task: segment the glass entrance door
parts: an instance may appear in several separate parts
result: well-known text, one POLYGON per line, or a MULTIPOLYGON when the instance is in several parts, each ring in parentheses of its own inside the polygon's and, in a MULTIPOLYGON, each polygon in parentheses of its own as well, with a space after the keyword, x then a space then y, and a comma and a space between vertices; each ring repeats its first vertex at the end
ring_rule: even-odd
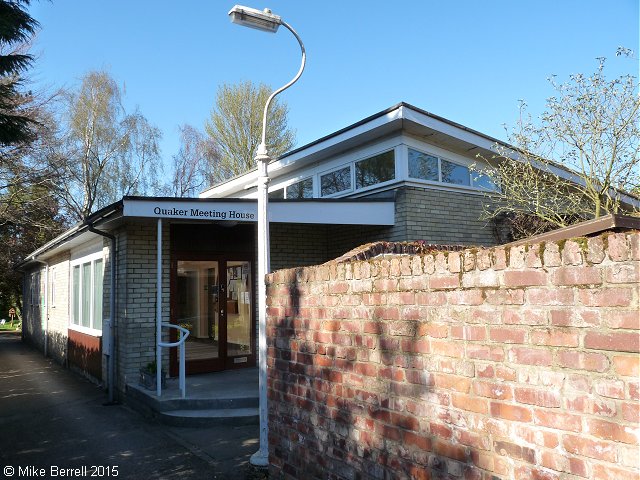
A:
MULTIPOLYGON (((251 261, 229 259, 207 260, 185 260, 174 260, 172 267, 173 278, 172 287, 172 322, 189 330, 190 334, 185 344, 186 373, 202 373, 246 366, 255 365, 255 361, 252 281, 251 261)), ((177 373, 177 349, 171 349, 171 374, 177 373)))

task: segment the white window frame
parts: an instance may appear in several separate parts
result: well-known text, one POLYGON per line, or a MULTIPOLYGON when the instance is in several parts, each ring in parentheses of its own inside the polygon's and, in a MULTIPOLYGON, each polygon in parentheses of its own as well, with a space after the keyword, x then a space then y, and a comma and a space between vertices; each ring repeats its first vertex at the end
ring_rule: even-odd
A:
POLYGON ((56 289, 57 277, 57 267, 53 266, 55 267, 50 267, 49 272, 49 304, 50 308, 56 308, 56 293, 57 287, 56 289))
MULTIPOLYGON (((287 194, 287 188, 298 183, 300 183, 310 179, 312 182, 312 197, 309 198, 315 198, 316 194, 316 180, 313 175, 309 176, 306 176, 300 179, 296 179, 293 181, 289 182, 283 186, 284 194, 284 198, 287 199, 289 198, 287 194)), ((300 199, 295 199, 298 200, 300 199)))
POLYGON ((354 192, 355 177, 354 166, 354 162, 347 162, 329 170, 324 171, 318 173, 318 190, 319 198, 332 198, 337 197, 348 194, 354 192), (324 196, 322 194, 322 177, 333 172, 345 169, 345 168, 349 168, 350 178, 350 188, 324 196))
POLYGON ((399 153, 396 147, 392 147, 364 157, 357 159, 353 161, 353 187, 355 192, 363 192, 392 184, 399 181, 398 163, 399 153), (378 156, 388 153, 389 152, 393 152, 394 170, 394 176, 392 179, 359 188, 356 185, 356 164, 360 163, 378 156))
MULTIPOLYGON (((95 322, 94 315, 95 295, 95 287, 94 283, 95 275, 95 264, 97 260, 101 260, 103 269, 103 282, 104 280, 105 260, 102 250, 92 254, 77 258, 70 262, 69 277, 69 329, 95 336, 102 336, 102 328, 98 329, 94 328, 95 322), (79 267, 80 279, 79 292, 81 293, 84 279, 82 266, 90 262, 90 287, 91 297, 89 303, 90 307, 89 320, 89 327, 75 323, 74 312, 73 306, 75 301, 75 291, 73 281, 73 272, 75 267, 79 267)), ((82 312, 82 302, 80 298, 78 303, 80 312, 82 312)), ((104 303, 103 298, 98 299, 104 303)), ((104 322, 104 314, 102 320, 104 322)))
POLYGON ((417 147, 412 144, 405 144, 406 150, 405 158, 407 166, 407 175, 406 177, 409 182, 421 183, 429 185, 436 185, 449 189, 457 189, 478 192, 491 192, 492 190, 476 185, 474 181, 474 175, 471 169, 472 162, 466 163, 438 153, 427 148, 417 147), (438 181, 417 178, 409 176, 409 170, 408 166, 409 160, 409 149, 434 157, 438 159, 438 181), (443 181, 442 176, 442 161, 446 161, 453 164, 466 168, 469 173, 469 185, 462 185, 443 181))

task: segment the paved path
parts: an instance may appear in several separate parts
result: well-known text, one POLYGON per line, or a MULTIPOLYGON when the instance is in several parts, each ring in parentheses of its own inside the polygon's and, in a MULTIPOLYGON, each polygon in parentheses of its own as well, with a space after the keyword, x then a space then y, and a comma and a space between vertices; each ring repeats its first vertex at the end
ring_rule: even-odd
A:
POLYGON ((146 419, 122 405, 104 406, 106 396, 103 390, 63 368, 22 343, 19 336, 2 332, 0 336, 0 478, 54 478, 55 473, 67 473, 67 478, 92 478, 91 473, 102 473, 97 478, 114 477, 114 466, 119 479, 215 479, 231 480, 263 477, 248 467, 248 458, 257 448, 258 427, 190 429, 167 427, 146 419), (56 471, 56 467, 63 469, 87 467, 86 471, 56 471))

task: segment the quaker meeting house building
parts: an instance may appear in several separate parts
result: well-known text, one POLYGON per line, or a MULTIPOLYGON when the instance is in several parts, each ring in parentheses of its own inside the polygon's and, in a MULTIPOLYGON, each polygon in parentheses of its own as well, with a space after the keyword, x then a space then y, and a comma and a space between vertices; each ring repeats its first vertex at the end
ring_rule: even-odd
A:
MULTIPOLYGON (((23 336, 49 356, 113 390, 118 398, 126 397, 128 384, 138 383, 139 370, 155 360, 157 321, 189 330, 185 351, 186 375, 252 367, 257 361, 256 262, 257 238, 257 170, 252 171, 207 189, 197 198, 126 197, 104 208, 29 255, 19 267, 24 273, 23 336)), ((480 219, 485 194, 494 188, 488 178, 473 171, 470 165, 480 163, 477 154, 489 159, 498 140, 405 103, 401 103, 286 154, 270 163, 269 205, 271 269, 320 264, 337 257, 358 246, 372 241, 424 241, 429 244, 464 245, 491 245, 496 243, 491 226, 480 219)), ((163 350, 163 365, 173 377, 179 373, 176 347, 163 350)), ((175 340, 175 328, 162 327, 163 342, 175 340)))

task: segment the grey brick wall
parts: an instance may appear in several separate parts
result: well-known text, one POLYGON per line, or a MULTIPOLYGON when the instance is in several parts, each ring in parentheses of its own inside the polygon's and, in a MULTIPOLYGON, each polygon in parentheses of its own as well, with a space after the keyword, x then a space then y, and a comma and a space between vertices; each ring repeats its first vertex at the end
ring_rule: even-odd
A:
MULTIPOLYGON (((55 297, 54 299, 49 291, 50 300, 48 330, 49 328, 48 343, 48 355, 61 363, 65 363, 67 358, 67 347, 69 316, 70 286, 70 259, 69 252, 65 252, 49 261, 50 267, 50 276, 53 277, 53 272, 55 271, 55 297)), ((54 281, 51 277, 49 282, 54 281)))
POLYGON ((360 245, 376 241, 409 241, 422 240, 434 244, 458 244, 474 246, 488 246, 496 244, 490 227, 481 219, 483 196, 469 193, 433 190, 416 187, 403 187, 396 190, 395 225, 391 227, 347 225, 314 225, 270 224, 271 244, 271 261, 272 271, 284 268, 320 264, 335 258, 360 245))
MULTIPOLYGON (((156 224, 144 224, 131 222, 117 233, 118 242, 117 309, 116 357, 118 389, 123 391, 127 382, 136 382, 139 374, 139 369, 155 359, 156 265, 157 233, 156 224)), ((169 228, 166 222, 163 226, 163 282, 162 286, 163 300, 162 306, 163 314, 163 322, 169 322, 170 286, 169 228)), ((164 349, 163 362, 164 368, 168 369, 168 351, 164 349)), ((163 336, 168 339, 168 332, 163 336)))

